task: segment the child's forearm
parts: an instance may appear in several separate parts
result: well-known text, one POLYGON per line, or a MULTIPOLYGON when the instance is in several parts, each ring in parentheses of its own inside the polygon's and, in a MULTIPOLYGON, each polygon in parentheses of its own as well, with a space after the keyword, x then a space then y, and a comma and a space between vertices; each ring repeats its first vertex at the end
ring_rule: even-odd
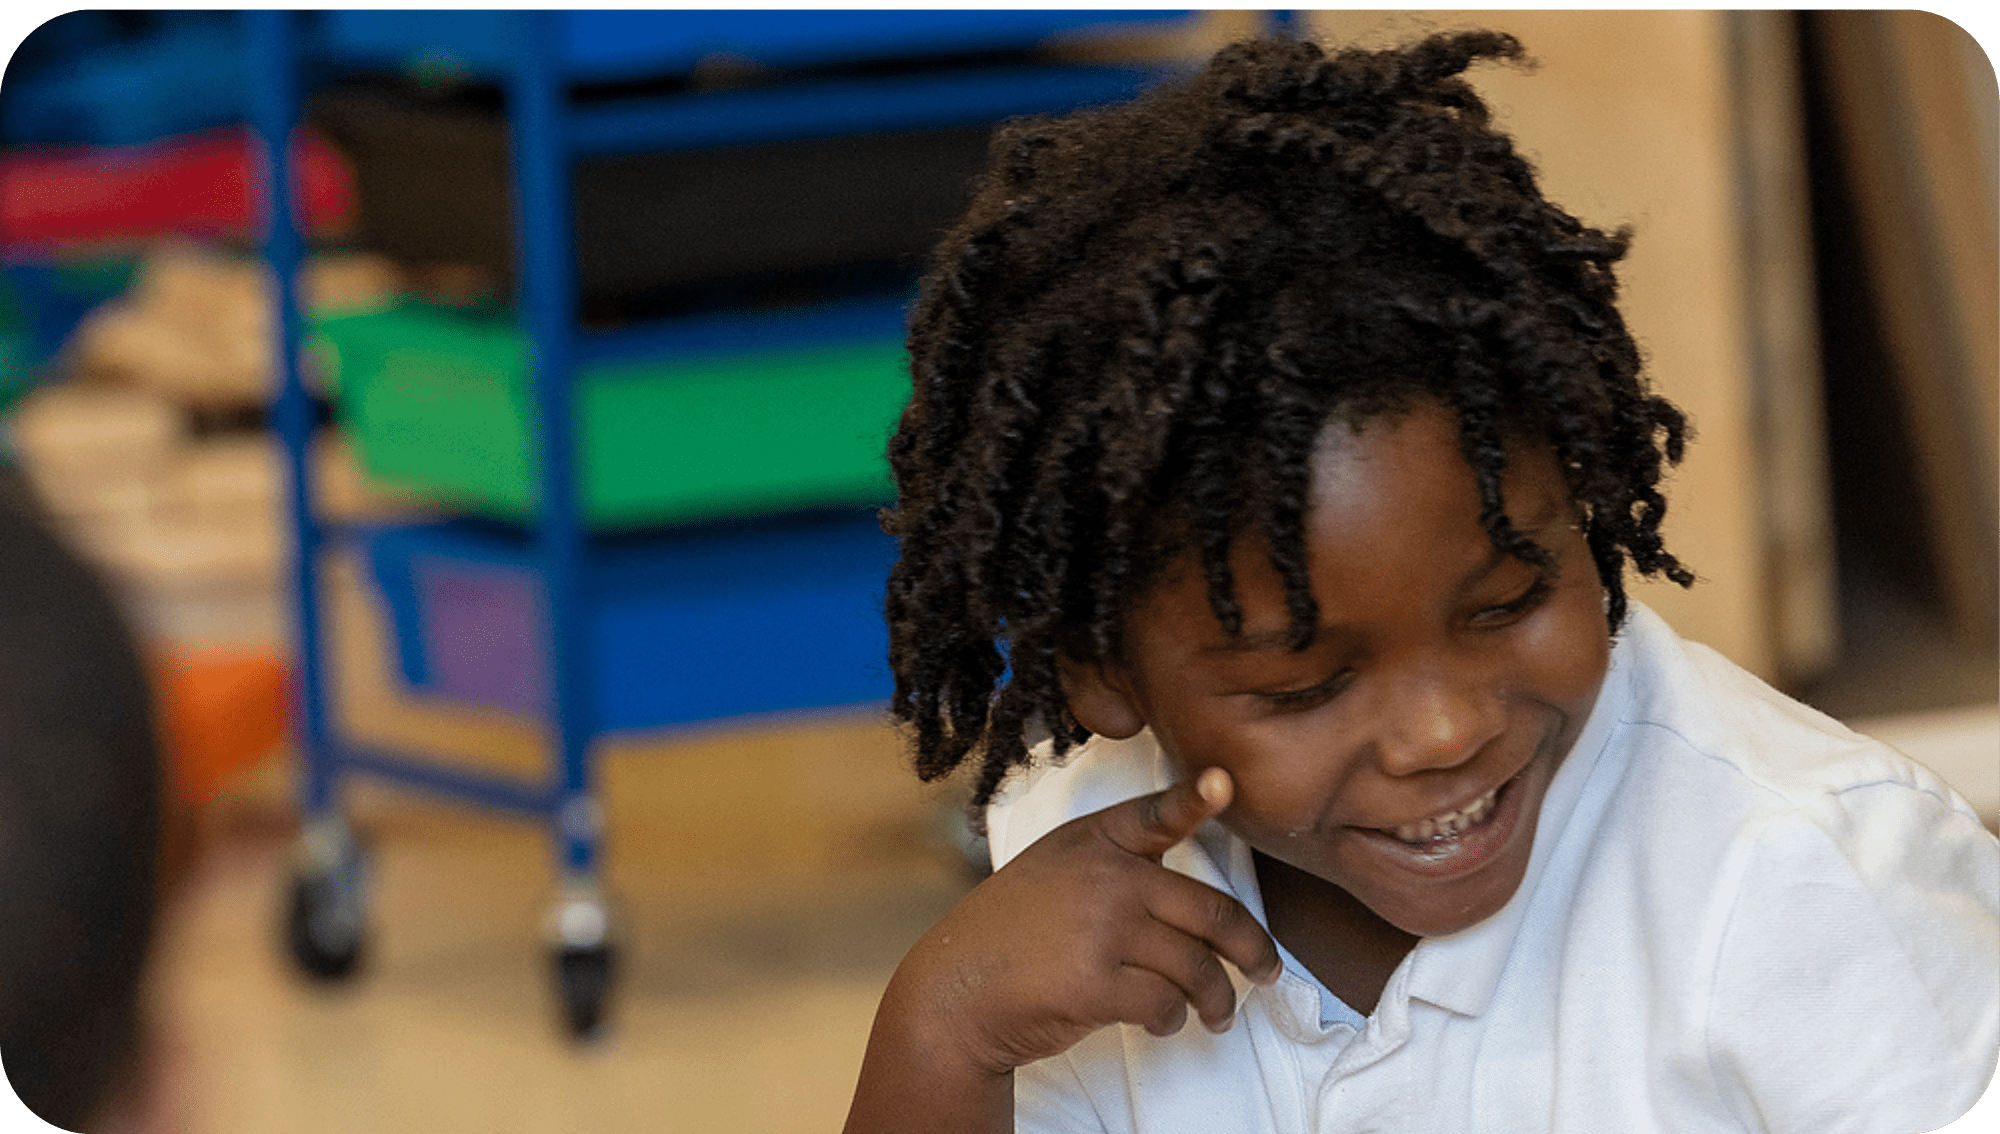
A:
POLYGON ((980 1066, 951 1033, 941 1005, 921 1003, 910 982, 893 979, 878 1010, 844 1132, 848 1134, 927 1134, 944 1131, 972 1134, 1009 1134, 1013 1129, 1012 1070, 980 1066))
POLYGON ((1101 1027, 1128 1022, 1165 1036, 1183 1026, 1191 1011, 1212 1029, 1226 1028, 1236 997, 1223 961, 1262 983, 1273 981, 1281 970, 1275 944, 1249 911, 1231 897, 1161 865, 1162 855, 1228 806, 1234 789, 1225 771, 1211 768, 1152 795, 1136 797, 1067 822, 1041 838, 986 879, 913 946, 892 978, 878 1010, 846 1130, 850 1134, 958 1132, 1005 1134, 1013 1129, 1013 1069, 1059 1054, 1101 1027))

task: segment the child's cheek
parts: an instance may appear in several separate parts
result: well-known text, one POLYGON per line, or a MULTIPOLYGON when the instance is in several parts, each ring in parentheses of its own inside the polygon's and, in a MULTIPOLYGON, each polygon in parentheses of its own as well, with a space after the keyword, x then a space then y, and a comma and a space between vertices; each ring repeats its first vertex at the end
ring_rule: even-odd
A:
POLYGON ((1255 845, 1269 836, 1294 837, 1312 829, 1322 808, 1316 805, 1329 792, 1328 773, 1334 765, 1328 754, 1312 750, 1316 747, 1260 723, 1223 733, 1199 737, 1155 727, 1155 736, 1160 742, 1177 779, 1193 776, 1209 766, 1220 766, 1231 774, 1235 796, 1218 821, 1255 845))
POLYGON ((1548 617, 1531 619, 1521 629, 1520 647, 1526 678, 1524 693, 1564 711, 1577 727, 1592 705, 1609 665, 1610 639, 1605 627, 1600 587, 1578 587, 1545 612, 1548 617))

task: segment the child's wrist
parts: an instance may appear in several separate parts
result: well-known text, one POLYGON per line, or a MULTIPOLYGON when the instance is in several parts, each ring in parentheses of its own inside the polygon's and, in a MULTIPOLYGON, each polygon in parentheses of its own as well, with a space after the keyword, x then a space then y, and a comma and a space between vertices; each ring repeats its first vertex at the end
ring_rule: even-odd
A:
POLYGON ((1021 1061, 1009 1057, 999 1046, 988 1041, 977 1026, 978 1010, 974 987, 977 982, 933 966, 918 947, 897 971, 882 1001, 877 1028, 887 1025, 900 1035, 912 1054, 942 1074, 951 1074, 954 1081, 1008 1077, 1021 1061))
POLYGON ((944 1130, 997 1134, 1013 1129, 1011 1069, 998 1069, 974 1055, 954 1022, 957 1015, 927 982, 915 978, 906 958, 879 1005, 846 1134, 895 1134, 944 1130))

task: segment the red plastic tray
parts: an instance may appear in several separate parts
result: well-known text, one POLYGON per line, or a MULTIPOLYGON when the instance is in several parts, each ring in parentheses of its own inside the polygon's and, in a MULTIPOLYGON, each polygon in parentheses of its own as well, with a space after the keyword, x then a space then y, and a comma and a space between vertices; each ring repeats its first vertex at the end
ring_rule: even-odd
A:
MULTIPOLYGON (((195 237, 239 237, 253 234, 257 227, 256 135, 246 127, 227 127, 139 145, 114 147, 68 146, 23 149, 0 158, 0 255, 22 260, 45 256, 69 244, 176 235, 195 237)), ((351 223, 353 203, 352 175, 335 148, 314 133, 302 130, 294 142, 303 226, 314 234, 338 231, 351 223)))

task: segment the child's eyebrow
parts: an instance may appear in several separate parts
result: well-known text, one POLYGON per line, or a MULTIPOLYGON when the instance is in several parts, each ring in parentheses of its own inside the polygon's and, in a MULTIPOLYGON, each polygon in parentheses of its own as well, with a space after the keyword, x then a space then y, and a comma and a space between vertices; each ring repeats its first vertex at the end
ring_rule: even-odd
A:
MULTIPOLYGON (((1279 629, 1232 635, 1224 641, 1204 646, 1200 653, 1237 655, 1269 651, 1293 651, 1294 641, 1290 627, 1279 629)), ((1540 537, 1568 519, 1563 501, 1551 499, 1535 510, 1527 523, 1515 525, 1515 532, 1539 544, 1546 545, 1540 537)), ((1462 576, 1453 589, 1455 596, 1470 591, 1510 560, 1521 561, 1493 544, 1488 540, 1486 555, 1462 576)), ((1314 640, 1340 633, 1339 626, 1315 627, 1314 640)), ((1523 562, 1540 576, 1553 577, 1555 569, 1523 562)))
MULTIPOLYGON (((1553 578, 1556 573, 1555 563, 1539 564, 1525 561, 1493 545, 1489 539, 1487 553, 1476 566, 1462 577, 1456 590, 1461 594, 1472 589, 1510 560, 1523 563, 1542 577, 1553 578)), ((1547 500, 1530 515, 1528 522, 1515 524, 1514 529, 1517 534, 1546 549, 1548 545, 1541 537, 1565 521, 1567 511, 1558 500, 1547 500)))
MULTIPOLYGON (((1269 651, 1293 651, 1293 639, 1290 628, 1279 630, 1239 634, 1228 638, 1219 643, 1213 643, 1203 647, 1200 652, 1204 654, 1229 654, 1236 655, 1269 651)), ((1321 627, 1316 630, 1315 638, 1325 635, 1329 628, 1321 627)))

